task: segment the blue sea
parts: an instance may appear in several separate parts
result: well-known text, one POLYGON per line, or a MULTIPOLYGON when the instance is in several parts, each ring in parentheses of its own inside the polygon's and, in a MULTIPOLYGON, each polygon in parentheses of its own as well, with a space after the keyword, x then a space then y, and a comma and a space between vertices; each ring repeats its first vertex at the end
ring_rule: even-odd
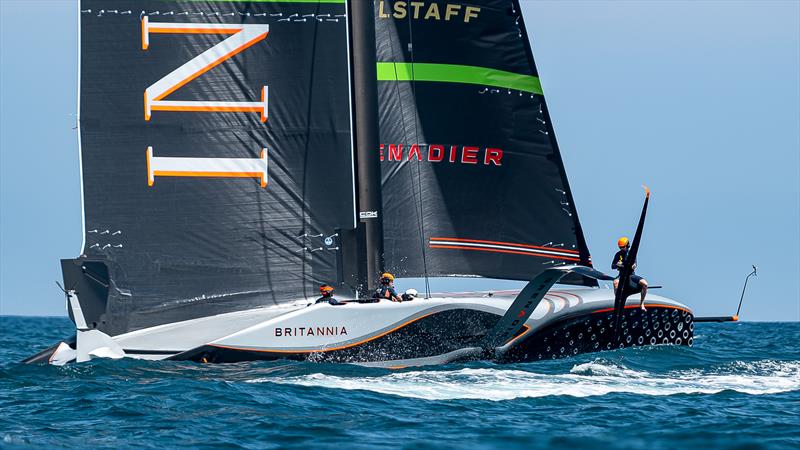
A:
POLYGON ((99 360, 60 367, 21 365, 18 361, 70 334, 72 326, 66 318, 0 317, 0 448, 86 447, 91 448, 348 448, 578 448, 719 449, 800 448, 800 323, 697 324, 693 348, 668 346, 628 349, 553 361, 508 365, 473 363, 421 369, 388 370, 339 365, 283 361, 217 365, 126 360, 99 360))

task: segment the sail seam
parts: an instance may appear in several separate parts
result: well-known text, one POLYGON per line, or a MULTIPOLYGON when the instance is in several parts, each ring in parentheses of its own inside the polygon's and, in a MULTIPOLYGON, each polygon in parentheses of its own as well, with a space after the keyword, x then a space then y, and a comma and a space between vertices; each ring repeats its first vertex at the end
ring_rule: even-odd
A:
MULTIPOLYGON (((423 213, 424 209, 421 175, 421 167, 416 165, 417 182, 414 191, 415 201, 417 198, 417 190, 419 190, 419 196, 418 201, 419 211, 417 215, 420 238, 420 245, 422 257, 425 286, 425 298, 430 298, 430 285, 425 244, 424 225, 424 217, 423 213)), ((413 31, 410 15, 407 20, 409 33, 409 46, 411 62, 411 78, 415 79, 414 67, 415 67, 413 43, 413 31)), ((419 141, 417 126, 419 120, 419 116, 415 114, 413 118, 414 132, 414 143, 419 141)), ((417 105, 416 84, 411 82, 411 88, 414 104, 417 105)), ((412 181, 412 185, 414 184, 413 175, 410 170, 412 181)), ((395 76, 397 76, 397 67, 395 67, 395 76)))

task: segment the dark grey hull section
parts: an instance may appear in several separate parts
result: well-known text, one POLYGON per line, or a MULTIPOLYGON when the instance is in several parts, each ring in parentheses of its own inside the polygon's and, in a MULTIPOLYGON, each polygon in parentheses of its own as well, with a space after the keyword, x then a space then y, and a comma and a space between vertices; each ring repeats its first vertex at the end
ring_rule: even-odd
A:
POLYGON ((563 319, 538 331, 507 352, 501 362, 536 361, 546 359, 556 359, 588 353, 631 347, 654 345, 693 345, 693 314, 687 310, 664 306, 656 307, 650 306, 645 312, 636 307, 627 307, 622 316, 620 329, 616 332, 613 327, 614 322, 613 311, 601 311, 563 319))

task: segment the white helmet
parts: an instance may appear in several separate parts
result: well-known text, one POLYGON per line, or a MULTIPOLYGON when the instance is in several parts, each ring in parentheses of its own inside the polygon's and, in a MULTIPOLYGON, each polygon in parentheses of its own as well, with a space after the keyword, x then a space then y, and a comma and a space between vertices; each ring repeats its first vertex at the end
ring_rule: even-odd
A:
POLYGON ((412 288, 405 291, 406 296, 410 297, 415 298, 418 296, 418 291, 415 289, 412 288))

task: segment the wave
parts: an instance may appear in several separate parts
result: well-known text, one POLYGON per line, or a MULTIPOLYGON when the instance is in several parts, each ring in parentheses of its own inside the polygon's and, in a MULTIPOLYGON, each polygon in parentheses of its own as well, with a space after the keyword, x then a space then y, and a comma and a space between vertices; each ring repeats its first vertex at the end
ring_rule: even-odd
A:
POLYGON ((546 374, 513 369, 479 368, 465 368, 447 371, 419 371, 397 372, 375 377, 348 377, 318 373, 287 377, 263 377, 245 381, 251 383, 270 383, 350 390, 360 390, 411 398, 434 400, 469 399, 495 401, 552 396, 588 397, 619 393, 659 396, 681 394, 714 394, 725 391, 733 391, 752 395, 771 394, 800 390, 800 362, 761 361, 753 362, 735 362, 713 370, 687 370, 655 374, 631 369, 599 360, 574 366, 567 374, 546 374))

